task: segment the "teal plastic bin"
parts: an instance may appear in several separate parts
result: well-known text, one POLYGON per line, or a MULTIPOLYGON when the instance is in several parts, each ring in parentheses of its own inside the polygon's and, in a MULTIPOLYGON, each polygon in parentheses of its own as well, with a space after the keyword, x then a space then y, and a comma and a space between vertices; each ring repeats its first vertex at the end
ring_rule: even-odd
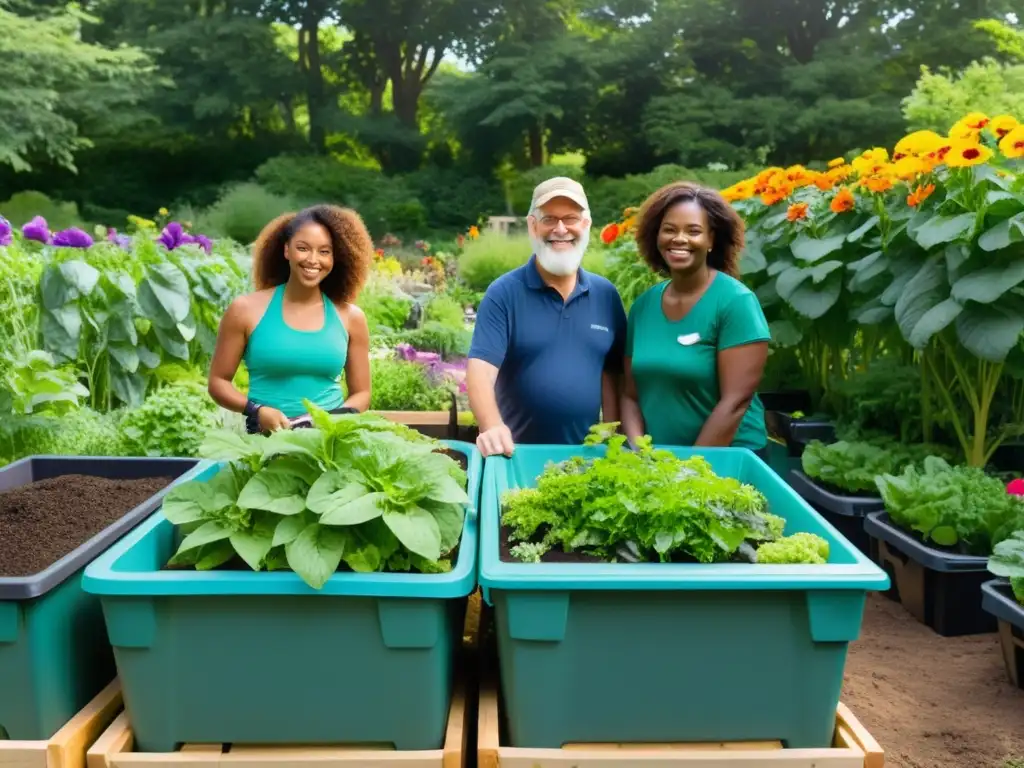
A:
POLYGON ((0 739, 29 740, 48 740, 115 678, 115 665, 98 599, 82 590, 81 579, 86 565, 120 537, 154 513, 169 488, 194 476, 209 464, 192 459, 31 456, 0 469, 0 491, 10 490, 38 481, 74 474, 125 480, 153 477, 176 477, 170 485, 126 513, 121 518, 39 573, 23 577, 0 577, 0 739))
POLYGON ((670 448, 680 459, 704 454, 718 475, 735 477, 758 488, 766 497, 773 513, 787 519, 786 534, 805 531, 824 536, 832 546, 828 565, 531 563, 501 562, 499 555, 499 500, 506 489, 535 486, 547 462, 604 453, 604 447, 518 446, 512 457, 486 459, 482 495, 480 583, 486 600, 494 606, 505 718, 512 747, 557 748, 569 742, 682 742, 779 740, 791 748, 818 748, 831 746, 848 645, 859 633, 867 591, 887 589, 888 576, 850 544, 753 453, 745 449, 670 448))
MULTIPOLYGON (((319 591, 307 585, 294 572, 160 570, 176 549, 176 530, 160 513, 88 567, 83 582, 85 589, 100 596, 138 752, 169 752, 182 743, 315 744, 367 743, 390 744, 401 751, 441 748, 452 694, 454 664, 462 636, 466 598, 476 587, 478 543, 477 509, 483 460, 472 444, 441 440, 444 445, 467 456, 470 500, 456 562, 446 574, 336 572, 319 591)), ((220 465, 214 465, 205 476, 213 477, 220 465)))

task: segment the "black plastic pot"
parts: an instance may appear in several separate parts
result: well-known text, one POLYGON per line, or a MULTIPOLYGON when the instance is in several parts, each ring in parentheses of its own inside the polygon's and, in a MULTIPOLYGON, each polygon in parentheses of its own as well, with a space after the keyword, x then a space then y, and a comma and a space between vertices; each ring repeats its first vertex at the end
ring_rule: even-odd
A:
POLYGON ((1001 649, 1008 677, 1017 688, 1024 689, 1024 608, 1014 597, 1007 579, 993 579, 982 584, 982 608, 993 616, 997 621, 1001 649))
POLYGON ((758 397, 766 411, 778 411, 783 413, 806 412, 811 410, 813 405, 809 390, 783 390, 781 391, 773 391, 759 392, 758 397))
POLYGON ((789 485, 844 536, 849 541, 868 557, 872 555, 871 541, 864 527, 864 521, 867 514, 885 509, 881 497, 864 497, 839 495, 821 486, 800 470, 793 470, 788 476, 789 485))
POLYGON ((1019 472, 1024 473, 1024 443, 1016 442, 1018 443, 1005 443, 997 447, 991 458, 991 463, 999 472, 1019 472))
POLYGON ((987 569, 988 557, 950 553, 926 545, 917 537, 899 528, 891 522, 886 511, 868 513, 864 522, 866 534, 872 538, 871 555, 889 575, 893 585, 888 596, 898 600, 911 615, 940 635, 948 637, 996 632, 997 626, 995 618, 982 609, 981 585, 992 578, 987 569))
POLYGON ((769 434, 781 440, 786 444, 791 456, 800 457, 807 444, 814 440, 819 440, 825 443, 835 442, 835 428, 831 421, 818 418, 795 418, 789 413, 765 409, 765 416, 766 427, 769 434))

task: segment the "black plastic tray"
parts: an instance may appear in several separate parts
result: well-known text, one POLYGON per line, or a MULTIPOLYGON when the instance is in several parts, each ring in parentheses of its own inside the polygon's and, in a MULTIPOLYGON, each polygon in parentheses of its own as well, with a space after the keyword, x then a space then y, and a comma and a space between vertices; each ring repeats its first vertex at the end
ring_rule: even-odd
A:
POLYGON ((864 529, 875 541, 872 547, 873 558, 889 575, 893 585, 887 596, 898 600, 917 619, 940 635, 948 637, 995 632, 997 627, 996 619, 982 608, 981 585, 992 578, 987 568, 988 557, 948 553, 928 546, 893 524, 885 511, 868 513, 864 520, 864 529))
POLYGON ((993 615, 997 619, 999 627, 1000 644, 1008 677, 1017 688, 1024 688, 1024 632, 1024 607, 1015 600, 1007 579, 993 579, 982 584, 982 606, 985 611, 993 615))
POLYGON ((105 478, 130 480, 152 477, 175 477, 172 483, 56 562, 37 574, 20 577, 0 577, 0 600, 29 600, 43 595, 83 568, 116 541, 159 508, 163 498, 173 485, 184 481, 198 474, 208 465, 208 461, 186 458, 139 458, 32 456, 20 460, 0 469, 0 492, 10 490, 38 481, 73 474, 79 474, 105 478))
POLYGON ((825 443, 834 443, 836 438, 834 424, 830 421, 819 418, 808 418, 798 419, 787 413, 779 411, 765 410, 765 422, 768 433, 785 442, 791 456, 800 457, 807 444, 814 440, 819 440, 825 443))
POLYGON ((788 479, 789 485, 844 536, 865 555, 871 556, 870 538, 864 528, 864 518, 871 512, 884 511, 884 505, 880 497, 863 497, 838 495, 819 485, 802 471, 796 469, 791 471, 788 479))
POLYGON ((785 413, 791 413, 799 411, 806 412, 812 409, 812 399, 808 390, 784 390, 782 391, 767 391, 758 393, 758 397, 766 411, 777 411, 785 413))

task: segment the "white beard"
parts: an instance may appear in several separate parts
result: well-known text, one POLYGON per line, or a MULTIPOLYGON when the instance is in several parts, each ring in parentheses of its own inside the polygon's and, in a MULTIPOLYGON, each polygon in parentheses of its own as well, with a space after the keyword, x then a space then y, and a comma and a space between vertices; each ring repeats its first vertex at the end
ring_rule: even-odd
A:
POLYGON ((545 240, 535 236, 530 236, 531 245, 539 263, 547 272, 556 276, 567 276, 573 274, 578 270, 589 243, 590 232, 588 227, 580 234, 574 247, 566 251, 557 251, 551 248, 545 240))

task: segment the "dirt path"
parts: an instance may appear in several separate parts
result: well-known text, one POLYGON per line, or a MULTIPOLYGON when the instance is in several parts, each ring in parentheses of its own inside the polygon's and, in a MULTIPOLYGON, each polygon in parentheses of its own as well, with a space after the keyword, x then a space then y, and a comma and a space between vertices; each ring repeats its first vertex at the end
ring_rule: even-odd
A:
POLYGON ((861 638, 850 647, 842 698, 886 751, 886 768, 1002 768, 1009 759, 1024 759, 1024 691, 1016 690, 1007 679, 996 634, 959 638, 943 638, 917 622, 898 604, 873 594, 868 601, 861 638))

